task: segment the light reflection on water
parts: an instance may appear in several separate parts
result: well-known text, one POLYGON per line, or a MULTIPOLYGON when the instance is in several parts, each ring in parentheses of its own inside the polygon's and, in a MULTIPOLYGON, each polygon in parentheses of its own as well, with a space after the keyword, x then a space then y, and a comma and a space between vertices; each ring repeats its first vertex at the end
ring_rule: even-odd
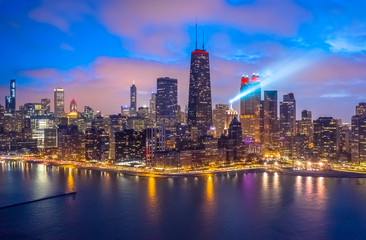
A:
POLYGON ((59 198, 0 211, 0 236, 9 233, 9 229, 22 235, 12 238, 27 238, 27 234, 36 233, 42 238, 48 238, 50 233, 67 238, 91 238, 107 236, 111 238, 162 239, 190 239, 194 238, 231 239, 349 239, 349 232, 362 239, 366 234, 366 192, 364 179, 338 179, 317 177, 288 176, 277 173, 251 173, 227 174, 180 178, 161 178, 130 176, 113 172, 74 168, 69 166, 61 167, 38 164, 9 162, 0 164, 0 206, 44 197, 64 192, 78 191, 75 198, 59 198))

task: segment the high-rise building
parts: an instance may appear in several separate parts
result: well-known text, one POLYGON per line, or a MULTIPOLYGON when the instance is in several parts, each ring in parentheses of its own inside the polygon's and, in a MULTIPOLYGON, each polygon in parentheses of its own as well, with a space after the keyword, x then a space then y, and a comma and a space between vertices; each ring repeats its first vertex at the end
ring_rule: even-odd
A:
POLYGON ((86 159, 89 160, 105 161, 109 159, 109 134, 103 129, 99 129, 95 127, 92 127, 86 131, 86 141, 85 143, 86 159))
POLYGON ((216 137, 219 137, 226 132, 224 131, 228 129, 228 125, 226 125, 226 111, 229 110, 229 105, 227 104, 216 104, 215 109, 213 109, 213 126, 215 127, 216 131, 216 137))
POLYGON ((260 142, 260 117, 261 99, 261 95, 260 78, 258 74, 253 74, 250 82, 248 75, 241 78, 241 85, 240 92, 248 91, 248 94, 242 98, 241 97, 240 104, 240 120, 242 128, 243 134, 243 139, 256 142, 260 142))
POLYGON ((77 103, 75 99, 72 99, 71 103, 70 101, 70 112, 77 112, 77 103))
POLYGON ((262 143, 266 149, 274 150, 278 145, 279 137, 278 133, 279 129, 279 124, 277 114, 278 114, 277 107, 277 91, 264 91, 263 110, 263 141, 262 143))
POLYGON ((233 155, 233 160, 239 160, 241 159, 242 147, 242 129, 241 124, 237 119, 237 117, 234 117, 229 125, 228 133, 228 137, 231 141, 232 139, 233 155))
POLYGON ((150 122, 154 125, 156 122, 156 98, 157 94, 154 92, 152 92, 150 102, 149 112, 149 116, 150 122))
POLYGON ((16 109, 16 83, 15 79, 12 79, 10 82, 10 95, 5 97, 5 110, 10 113, 14 113, 16 109))
POLYGON ((64 109, 64 91, 63 89, 58 87, 59 88, 54 89, 54 113, 56 118, 59 118, 64 117, 65 114, 64 109))
POLYGON ((321 117, 314 121, 314 140, 313 155, 314 159, 321 160, 336 160, 338 156, 339 150, 339 125, 337 120, 331 117, 321 117))
POLYGON ((137 112, 137 89, 134 83, 130 88, 130 112, 131 116, 135 116, 137 112))
POLYGON ((178 104, 177 99, 177 79, 167 77, 162 78, 158 78, 157 81, 156 109, 157 125, 161 126, 165 126, 165 128, 171 132, 175 132, 175 126, 177 119, 177 108, 178 104))
POLYGON ((290 94, 283 95, 283 100, 280 104, 280 125, 281 137, 286 137, 286 136, 290 137, 295 135, 296 129, 296 101, 293 93, 288 93, 290 94))
POLYGON ((94 111, 91 107, 87 106, 84 106, 84 117, 85 117, 87 121, 92 121, 94 118, 94 111))
POLYGON ((308 138, 309 143, 312 143, 313 141, 313 129, 312 116, 312 112, 307 110, 303 110, 301 113, 302 118, 301 119, 300 125, 299 134, 304 135, 308 138))
POLYGON ((356 115, 352 117, 351 122, 351 158, 352 162, 360 163, 361 162, 365 162, 366 160, 366 103, 360 103, 356 108, 356 115))
POLYGON ((204 43, 202 49, 197 49, 197 40, 196 42, 196 48, 191 54, 190 74, 189 91, 188 111, 187 122, 191 129, 192 135, 195 140, 199 137, 206 135, 212 125, 212 109, 211 90, 210 73, 209 58, 209 54, 204 48, 204 43))
POLYGON ((146 157, 146 140, 145 133, 143 132, 136 131, 132 129, 127 129, 120 132, 115 133, 115 153, 117 162, 130 161, 145 161, 146 157))
POLYGON ((149 166, 155 166, 155 155, 156 157, 157 152, 161 152, 166 150, 166 137, 165 128, 162 126, 156 126, 158 127, 148 128, 146 130, 146 165, 149 166))
POLYGON ((48 98, 44 98, 42 99, 41 100, 41 106, 43 114, 47 115, 48 114, 49 114, 51 110, 50 105, 50 99, 48 98))

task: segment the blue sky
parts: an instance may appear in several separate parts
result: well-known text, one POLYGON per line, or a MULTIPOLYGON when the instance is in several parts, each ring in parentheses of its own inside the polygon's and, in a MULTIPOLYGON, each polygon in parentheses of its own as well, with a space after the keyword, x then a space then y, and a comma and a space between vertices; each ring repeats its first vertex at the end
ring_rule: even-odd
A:
POLYGON ((129 104, 128 88, 134 80, 138 89, 138 105, 147 105, 152 90, 156 88, 156 78, 163 76, 178 78, 179 102, 183 108, 187 104, 190 52, 194 50, 195 36, 194 24, 197 16, 199 34, 198 41, 200 46, 202 41, 201 30, 205 27, 205 46, 210 55, 213 103, 226 103, 238 93, 241 75, 258 72, 265 83, 263 90, 278 90, 280 101, 283 94, 294 91, 298 112, 304 109, 313 110, 314 117, 332 116, 349 122, 355 106, 361 101, 366 101, 366 30, 365 1, 353 1, 331 0, 326 1, 262 0, 210 0, 194 1, 156 0, 126 1, 108 0, 22 1, 18 0, 8 1, 0 0, 1 36, 0 100, 7 94, 10 78, 17 79, 18 90, 17 95, 18 105, 27 102, 39 102, 42 97, 52 98, 53 88, 59 86, 65 89, 67 103, 75 97, 80 110, 86 104, 107 114, 120 111, 120 106, 129 104))

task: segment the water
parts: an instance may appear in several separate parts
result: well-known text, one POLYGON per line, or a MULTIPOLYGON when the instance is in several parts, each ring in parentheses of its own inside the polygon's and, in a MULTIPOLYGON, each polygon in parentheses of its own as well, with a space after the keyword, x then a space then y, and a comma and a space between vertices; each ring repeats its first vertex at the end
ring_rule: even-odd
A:
POLYGON ((26 163, 7 162, 0 165, 0 206, 26 201, 75 190, 76 196, 62 197, 0 210, 0 239, 122 239, 366 239, 366 179, 358 179, 288 176, 275 173, 255 173, 179 178, 154 178, 130 176, 110 172, 50 166, 26 163))

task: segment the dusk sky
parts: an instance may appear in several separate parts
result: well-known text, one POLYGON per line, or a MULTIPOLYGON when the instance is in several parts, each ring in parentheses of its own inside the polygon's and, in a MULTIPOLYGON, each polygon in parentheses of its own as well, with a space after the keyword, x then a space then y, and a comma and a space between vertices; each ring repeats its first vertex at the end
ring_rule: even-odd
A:
POLYGON ((17 80, 17 107, 27 102, 40 102, 40 98, 49 97, 53 107, 53 89, 58 86, 65 89, 65 109, 68 110, 71 99, 75 97, 80 112, 86 104, 104 114, 119 113, 121 105, 129 105, 129 88, 134 80, 138 90, 138 105, 148 105, 151 91, 156 89, 156 78, 164 76, 178 78, 178 98, 183 110, 188 100, 190 52, 195 49, 195 19, 198 19, 198 45, 202 45, 202 27, 205 27, 205 48, 210 54, 211 79, 213 103, 228 103, 239 91, 241 76, 258 72, 265 83, 261 90, 278 90, 278 101, 282 100, 283 93, 294 92, 297 103, 298 119, 302 109, 312 110, 314 117, 331 116, 349 122, 357 103, 366 100, 366 1, 362 0, 255 0, 187 0, 183 1, 169 0, 82 0, 42 1, 0 0, 1 34, 0 103, 4 105, 4 96, 9 94, 9 81, 13 78, 17 80))

